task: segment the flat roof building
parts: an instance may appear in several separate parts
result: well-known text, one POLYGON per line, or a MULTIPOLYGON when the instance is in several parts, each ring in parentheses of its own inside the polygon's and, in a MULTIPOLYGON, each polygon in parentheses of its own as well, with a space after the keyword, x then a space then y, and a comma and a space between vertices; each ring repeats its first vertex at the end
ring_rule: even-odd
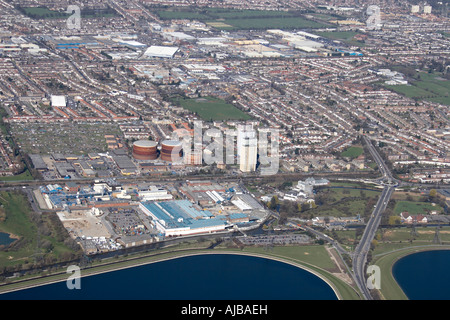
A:
POLYGON ((179 49, 178 47, 162 46, 151 46, 145 51, 144 56, 148 57, 169 58, 173 58, 175 54, 179 49))
POLYGON ((221 231, 224 231, 229 224, 223 219, 215 217, 209 211, 196 208, 192 203, 186 200, 172 200, 174 201, 156 202, 141 202, 139 206, 142 211, 153 219, 152 221, 157 230, 166 236, 182 236, 221 231))
POLYGON ((51 105, 54 107, 66 107, 66 100, 65 96, 56 95, 52 95, 51 98, 51 105))

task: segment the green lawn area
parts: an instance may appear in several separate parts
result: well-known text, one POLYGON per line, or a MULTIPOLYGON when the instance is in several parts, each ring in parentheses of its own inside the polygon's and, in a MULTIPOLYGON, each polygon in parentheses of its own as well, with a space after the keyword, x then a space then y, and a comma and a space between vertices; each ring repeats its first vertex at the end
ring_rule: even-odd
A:
POLYGON ((265 17, 289 17, 294 15, 286 11, 265 10, 257 10, 222 8, 196 8, 190 7, 184 8, 179 7, 175 8, 165 9, 155 11, 162 20, 175 19, 194 19, 202 21, 220 19, 254 18, 265 17))
POLYGON ((365 45, 364 43, 353 39, 358 33, 359 32, 353 31, 325 31, 321 32, 312 32, 318 35, 332 40, 336 40, 344 42, 350 45, 356 46, 360 46, 361 47, 365 45))
POLYGON ((329 21, 340 20, 344 20, 345 18, 341 16, 337 15, 328 14, 320 13, 312 13, 308 15, 310 15, 318 19, 320 19, 328 22, 329 21))
POLYGON ((429 92, 425 91, 425 90, 409 84, 410 85, 385 85, 385 87, 403 95, 409 98, 414 98, 427 97, 434 96, 429 92))
MULTIPOLYGON (((415 229, 415 235, 411 234, 412 229, 409 225, 408 227, 389 229, 383 229, 383 236, 377 236, 378 241, 395 242, 407 242, 411 240, 417 245, 418 242, 431 243, 435 236, 436 231, 436 227, 432 226, 427 226, 423 227, 417 226, 415 229)), ((446 226, 442 226, 439 230, 439 236, 441 241, 448 243, 450 242, 450 227, 446 226)))
MULTIPOLYGON (((42 7, 20 7, 19 10, 24 14, 34 19, 64 19, 72 16, 72 12, 71 14, 66 13, 66 8, 60 11, 51 10, 45 7, 41 6, 42 7)), ((81 18, 90 18, 109 17, 113 17, 118 15, 115 10, 109 7, 104 9, 87 9, 81 8, 80 12, 81 18)))
POLYGON ((394 215, 398 215, 402 212, 407 212, 412 215, 422 214, 424 215, 428 214, 432 211, 438 211, 436 212, 441 213, 443 212, 443 208, 437 204, 433 206, 431 203, 424 202, 406 201, 398 201, 394 209, 394 215))
POLYGON ((38 215, 33 213, 26 196, 21 193, 4 191, 0 193, 0 232, 11 234, 20 239, 6 248, 0 249, 0 271, 5 267, 34 263, 36 258, 49 259, 48 261, 64 260, 74 256, 75 252, 64 244, 66 233, 63 229, 62 225, 58 225, 58 218, 53 215, 38 215))
POLYGON ((220 99, 212 97, 204 97, 200 98, 190 99, 185 99, 181 98, 174 100, 177 102, 184 108, 198 114, 202 119, 206 121, 227 120, 247 120, 251 119, 251 116, 232 105, 227 103, 220 99))
POLYGON ((66 18, 71 16, 64 11, 62 11, 62 12, 50 10, 48 8, 42 7, 24 7, 22 9, 26 15, 27 15, 33 18, 39 18, 37 19, 47 18, 45 19, 51 18, 55 19, 62 18, 66 18))
POLYGON ((358 186, 347 183, 332 182, 329 186, 340 187, 346 187, 344 188, 329 188, 330 192, 327 196, 330 196, 331 201, 338 201, 348 197, 358 197, 365 196, 371 198, 375 198, 379 196, 381 190, 361 190, 356 188, 363 188, 372 189, 366 186, 358 186))
MULTIPOLYGON (((380 194, 380 191, 373 190, 364 190, 356 189, 358 186, 342 185, 343 188, 335 188, 325 187, 318 190, 316 197, 316 201, 317 207, 313 209, 309 209, 301 214, 317 217, 316 216, 324 217, 328 216, 337 217, 356 217, 358 214, 362 217, 370 213, 380 194)), ((335 183, 330 186, 337 186, 335 183)))
POLYGON ((261 29, 282 28, 286 29, 299 28, 320 28, 330 26, 310 20, 296 13, 292 12, 269 10, 248 10, 221 8, 205 8, 185 7, 187 8, 165 9, 155 10, 156 14, 162 19, 181 19, 198 20, 206 23, 214 28, 223 30, 236 29, 261 29))
POLYGON ((256 18, 250 19, 246 18, 232 19, 226 19, 223 21, 225 24, 233 26, 236 29, 270 29, 274 28, 287 29, 313 29, 327 27, 327 25, 320 23, 301 17, 270 17, 266 18, 256 18))
POLYGON ((344 157, 356 158, 360 156, 363 152, 364 151, 362 147, 361 147, 354 146, 350 147, 341 153, 341 156, 344 157))
POLYGON ((156 12, 160 19, 166 20, 177 19, 199 20, 209 19, 209 16, 203 13, 190 11, 178 10, 160 10, 156 12))
POLYGON ((21 181, 32 180, 34 179, 28 169, 26 171, 20 174, 13 176, 6 176, 0 177, 0 181, 21 181))
POLYGON ((324 246, 275 246, 268 252, 264 247, 258 247, 248 246, 243 249, 243 252, 251 252, 264 254, 265 253, 270 253, 275 255, 289 257, 299 261, 314 265, 323 269, 330 271, 335 271, 336 267, 333 261, 331 260, 329 255, 324 246))
POLYGON ((28 213, 30 209, 28 203, 23 195, 10 192, 0 192, 0 205, 1 205, 4 218, 0 220, 0 231, 7 233, 12 234, 25 240, 25 244, 19 251, 0 251, 0 267, 20 263, 21 260, 33 254, 35 246, 35 240, 37 237, 35 225, 31 221, 28 213))
POLYGON ((407 97, 422 100, 427 100, 447 105, 450 105, 450 81, 446 79, 440 77, 440 75, 435 73, 422 72, 418 72, 414 77, 415 80, 411 81, 408 85, 385 85, 385 87, 407 97))

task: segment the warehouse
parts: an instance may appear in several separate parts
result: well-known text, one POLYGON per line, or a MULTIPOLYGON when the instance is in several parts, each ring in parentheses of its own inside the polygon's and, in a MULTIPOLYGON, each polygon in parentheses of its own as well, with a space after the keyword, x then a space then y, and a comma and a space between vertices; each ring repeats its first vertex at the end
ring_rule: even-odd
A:
POLYGON ((47 165, 43 159, 41 155, 37 154, 30 154, 29 156, 32 162, 34 168, 39 171, 46 171, 48 170, 48 166, 47 165))
POLYGON ((195 41, 196 39, 196 38, 190 35, 180 32, 163 32, 163 36, 170 41, 174 42, 177 41, 195 41))
POLYGON ((172 200, 174 201, 156 202, 140 202, 140 208, 144 213, 152 218, 152 222, 157 229, 165 236, 181 236, 224 231, 228 225, 226 221, 222 219, 214 217, 209 211, 197 209, 192 203, 186 200, 172 200))
POLYGON ((151 46, 145 51, 144 56, 152 58, 152 57, 161 58, 167 58, 171 59, 173 58, 175 54, 179 49, 178 47, 160 46, 151 46))

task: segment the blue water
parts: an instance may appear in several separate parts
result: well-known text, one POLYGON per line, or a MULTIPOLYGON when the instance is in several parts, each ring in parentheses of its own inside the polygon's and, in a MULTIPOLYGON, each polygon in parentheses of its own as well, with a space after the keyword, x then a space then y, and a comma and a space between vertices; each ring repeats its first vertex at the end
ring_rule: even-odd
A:
POLYGON ((307 271, 291 265, 276 261, 262 258, 239 255, 219 254, 184 257, 106 273, 93 276, 84 277, 80 279, 81 289, 68 290, 66 281, 0 295, 0 300, 14 299, 19 300, 23 299, 32 300, 36 299, 47 300, 68 300, 72 299, 85 300, 124 300, 128 299, 139 300, 287 300, 336 300, 337 298, 331 287, 318 277, 307 271))
POLYGON ((435 251, 428 251, 411 254, 401 259, 394 264, 393 269, 393 273, 394 277, 406 295, 411 300, 450 300, 450 250, 437 250, 435 251))
POLYGON ((17 239, 10 238, 10 236, 9 234, 0 232, 0 245, 8 245, 16 240, 17 239))

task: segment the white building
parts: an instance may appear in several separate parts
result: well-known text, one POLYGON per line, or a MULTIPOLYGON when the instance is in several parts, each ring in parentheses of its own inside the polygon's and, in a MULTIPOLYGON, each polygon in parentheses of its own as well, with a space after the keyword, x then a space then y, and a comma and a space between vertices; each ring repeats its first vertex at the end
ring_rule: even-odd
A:
POLYGON ((190 35, 180 32, 163 32, 163 36, 170 41, 192 41, 196 40, 196 38, 190 35))
POLYGON ((418 13, 420 9, 419 5, 412 5, 411 9, 411 13, 418 13))
POLYGON ((257 156, 257 148, 258 150, 256 131, 254 130, 252 125, 246 126, 238 125, 237 142, 237 153, 239 161, 240 169, 243 172, 250 172, 256 170, 257 156))
POLYGON ((65 96, 53 95, 51 97, 51 105, 54 107, 66 107, 66 100, 65 96))
POLYGON ((308 178, 304 181, 298 181, 298 185, 293 188, 294 191, 303 192, 307 195, 305 196, 311 196, 313 193, 313 187, 318 186, 325 186, 329 184, 329 181, 326 179, 315 179, 311 177, 309 178, 308 178))
POLYGON ((173 198, 172 194, 169 194, 167 190, 154 186, 150 186, 149 190, 139 191, 139 196, 142 200, 143 201, 148 201, 167 200, 172 200, 173 198))
POLYGON ((179 49, 178 47, 164 46, 151 46, 145 51, 144 56, 148 57, 169 58, 173 58, 175 54, 179 49))

